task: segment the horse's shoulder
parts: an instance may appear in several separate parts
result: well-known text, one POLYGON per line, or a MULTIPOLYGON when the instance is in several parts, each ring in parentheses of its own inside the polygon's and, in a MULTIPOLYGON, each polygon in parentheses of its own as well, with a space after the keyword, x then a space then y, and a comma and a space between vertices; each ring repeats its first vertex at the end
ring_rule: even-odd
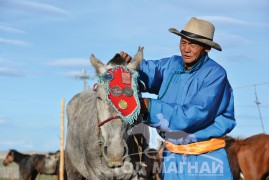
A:
POLYGON ((39 154, 32 154, 29 159, 31 161, 35 164, 37 164, 44 159, 45 155, 39 154))

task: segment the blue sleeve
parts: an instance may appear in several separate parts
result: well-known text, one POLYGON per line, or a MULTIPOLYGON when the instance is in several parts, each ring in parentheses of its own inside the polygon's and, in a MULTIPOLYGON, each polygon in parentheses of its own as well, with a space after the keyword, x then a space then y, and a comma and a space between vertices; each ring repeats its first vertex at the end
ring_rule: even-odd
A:
POLYGON ((197 141, 200 141, 209 139, 215 137, 220 137, 225 135, 231 131, 236 125, 236 121, 232 119, 228 119, 222 115, 220 115, 215 119, 214 123, 207 127, 194 133, 194 135, 197 141))
POLYGON ((168 128, 174 130, 180 130, 188 132, 195 132, 203 128, 210 127, 220 128, 222 130, 227 131, 234 125, 227 125, 231 127, 224 127, 228 124, 222 121, 234 120, 234 114, 232 93, 225 71, 217 67, 212 69, 204 79, 202 84, 199 90, 187 103, 183 103, 183 105, 166 103, 158 99, 150 99, 149 124, 158 124, 160 121, 159 117, 165 118, 168 123, 168 128), (215 119, 219 123, 215 124, 215 119))
MULTIPOLYGON (((214 122, 207 127, 198 131, 194 133, 195 136, 197 141, 200 141, 212 138, 213 137, 220 137, 225 135, 231 131, 236 125, 236 122, 234 118, 234 100, 232 92, 232 89, 230 92, 231 94, 229 104, 227 104, 227 108, 226 111, 215 118, 214 122)), ((226 91, 227 94, 230 91, 226 91)))
POLYGON ((163 79, 163 75, 165 72, 165 71, 171 62, 171 59, 173 58, 162 58, 164 59, 156 60, 143 60, 140 66, 140 68, 139 75, 140 75, 139 79, 144 82, 145 88, 140 86, 140 91, 143 92, 148 92, 157 95, 160 89, 163 79))

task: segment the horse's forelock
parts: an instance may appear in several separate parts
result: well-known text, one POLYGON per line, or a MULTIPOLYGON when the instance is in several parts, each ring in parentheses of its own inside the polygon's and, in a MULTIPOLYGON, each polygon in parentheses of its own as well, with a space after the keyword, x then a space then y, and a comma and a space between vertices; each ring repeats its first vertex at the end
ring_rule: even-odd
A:
POLYGON ((111 64, 112 65, 119 65, 126 66, 127 64, 127 63, 123 57, 119 54, 117 53, 107 64, 107 65, 111 64))
POLYGON ((14 156, 14 153, 18 153, 19 152, 14 149, 10 149, 8 153, 8 155, 10 155, 14 156))

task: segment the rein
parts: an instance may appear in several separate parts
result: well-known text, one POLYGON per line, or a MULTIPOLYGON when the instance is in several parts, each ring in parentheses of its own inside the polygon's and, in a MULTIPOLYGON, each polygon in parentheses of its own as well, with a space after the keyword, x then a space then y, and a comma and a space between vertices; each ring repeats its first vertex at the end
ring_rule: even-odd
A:
POLYGON ((113 116, 115 117, 111 117, 99 123, 98 122, 98 127, 100 127, 106 123, 112 120, 117 119, 122 117, 118 116, 113 116))

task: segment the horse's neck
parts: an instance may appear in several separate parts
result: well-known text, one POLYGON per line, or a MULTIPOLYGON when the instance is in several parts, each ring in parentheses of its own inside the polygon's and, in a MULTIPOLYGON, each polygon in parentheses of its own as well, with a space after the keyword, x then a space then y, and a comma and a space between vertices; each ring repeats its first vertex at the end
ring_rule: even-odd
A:
POLYGON ((229 136, 227 136, 225 137, 226 147, 225 146, 226 149, 230 148, 231 145, 236 142, 236 139, 233 138, 229 136))
POLYGON ((22 163, 20 162, 27 157, 30 157, 30 155, 23 154, 19 152, 15 151, 14 152, 14 162, 18 163, 18 164, 22 163))

